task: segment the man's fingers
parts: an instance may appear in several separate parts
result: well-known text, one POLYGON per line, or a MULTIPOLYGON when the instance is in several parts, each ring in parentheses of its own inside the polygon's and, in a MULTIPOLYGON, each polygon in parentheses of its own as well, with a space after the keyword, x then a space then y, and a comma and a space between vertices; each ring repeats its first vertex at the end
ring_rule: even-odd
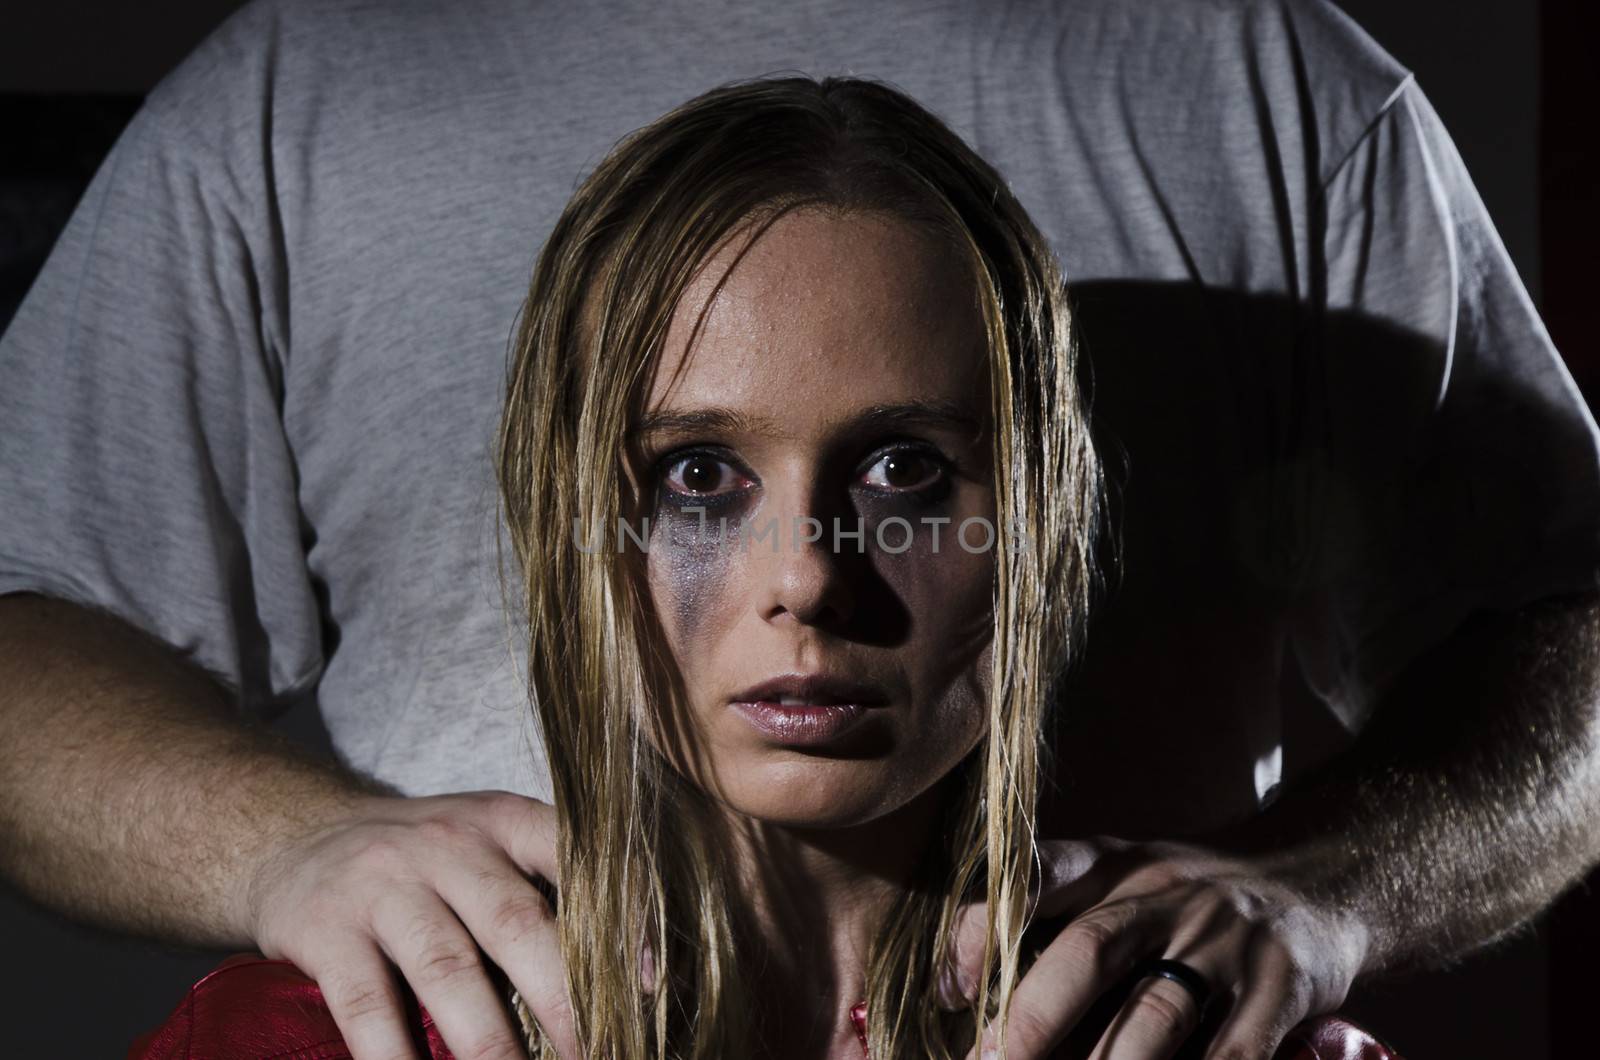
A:
POLYGON ((379 908, 373 924, 379 941, 430 1015, 453 1055, 485 1060, 519 1060, 527 1054, 514 1030, 507 1004, 491 981, 472 937, 437 894, 419 887, 379 908))
POLYGON ((354 1060, 414 1060, 418 1055, 407 1027, 402 996, 381 953, 366 940, 351 940, 330 945, 331 962, 308 958, 297 962, 303 971, 317 982, 337 1026, 354 1060))
POLYGON ((1206 1060, 1245 1058, 1249 1060, 1270 1060, 1292 1028, 1309 1014, 1312 994, 1308 982, 1290 964, 1270 951, 1257 951, 1239 989, 1238 1001, 1213 1038, 1206 1054, 1206 1060))
POLYGON ((1164 977, 1150 976, 1140 980, 1099 1041, 1089 1060, 1170 1060, 1199 1025, 1201 1014, 1199 1003, 1185 987, 1164 977))
POLYGON ((521 870, 503 854, 495 850, 458 867, 439 881, 439 893, 494 963, 503 970, 557 1050, 563 1056, 576 1055, 576 1035, 567 995, 555 912, 537 888, 520 874, 521 870))
POLYGON ((321 985, 335 1019, 359 1060, 389 1060, 416 1055, 406 1018, 411 991, 431 1015, 454 1056, 476 1059, 525 1056, 514 1018, 482 955, 485 951, 508 972, 559 1052, 563 1031, 569 1040, 563 1055, 575 1055, 565 1008, 563 964, 554 932, 553 913, 535 884, 558 880, 556 822, 553 806, 510 793, 486 791, 415 799, 375 798, 364 801, 345 822, 291 841, 253 883, 256 909, 252 934, 265 954, 289 957, 321 985))
MULTIPOLYGON (((1072 917, 1101 903, 1117 881, 1109 874, 1092 871, 1107 853, 1116 853, 1131 845, 1127 841, 1104 836, 1083 840, 1060 840, 1039 842, 1040 877, 1030 889, 1028 911, 1029 922, 1072 917)), ((983 949, 987 930, 988 904, 979 901, 966 906, 957 915, 953 941, 954 964, 941 979, 940 1003, 949 1010, 966 1006, 973 999, 982 970, 983 949)))
MULTIPOLYGON (((1140 916, 1132 903, 1119 903, 1095 909, 1067 925, 1045 948, 1016 987, 1007 1024, 1007 1055, 1015 1060, 1041 1060, 1062 1041, 1101 995, 1124 979, 1141 958, 1165 945, 1169 926, 1162 917, 1140 916)), ((994 1044, 992 1031, 986 1033, 974 1055, 981 1056, 983 1046, 994 1044)))
POLYGON ((489 836, 525 874, 538 876, 559 886, 558 846, 558 823, 554 807, 542 801, 504 792, 486 792, 477 795, 485 801, 482 825, 489 836))

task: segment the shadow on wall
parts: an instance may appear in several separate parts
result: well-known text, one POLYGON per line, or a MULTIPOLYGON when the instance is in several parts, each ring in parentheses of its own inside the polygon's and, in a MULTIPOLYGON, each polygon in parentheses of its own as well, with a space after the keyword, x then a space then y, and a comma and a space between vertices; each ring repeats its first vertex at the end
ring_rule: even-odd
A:
MULTIPOLYGON (((1554 508, 1575 482, 1595 492, 1591 439, 1580 423, 1552 423, 1539 394, 1476 386, 1458 362, 1445 403, 1434 408, 1444 367, 1429 344, 1384 323, 1344 314, 1316 324, 1282 299, 1184 286, 1093 282, 1071 286, 1089 369, 1097 442, 1108 464, 1125 573, 1097 615, 1086 656, 1065 685, 1055 736, 1060 789, 1041 815, 1046 836, 1102 831, 1129 837, 1174 835, 1154 822, 1223 819, 1255 796, 1245 772, 1217 776, 1196 749, 1225 746, 1247 725, 1265 686, 1281 708, 1287 787, 1351 745, 1351 739, 1287 657, 1275 684, 1272 629, 1321 609, 1381 599, 1391 586, 1413 585, 1422 596, 1497 586, 1507 571, 1536 566, 1546 557, 1539 543, 1518 539, 1516 513, 1554 508)), ((1550 1057, 1546 917, 1447 972, 1415 973, 1358 985, 1340 1010, 1380 1033, 1410 1058, 1550 1057)))

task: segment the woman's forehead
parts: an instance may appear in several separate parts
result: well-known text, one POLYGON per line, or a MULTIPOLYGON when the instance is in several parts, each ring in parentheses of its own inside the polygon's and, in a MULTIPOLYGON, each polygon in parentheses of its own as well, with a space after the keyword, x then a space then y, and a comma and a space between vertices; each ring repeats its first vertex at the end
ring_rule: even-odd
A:
POLYGON ((751 244, 743 237, 727 241, 696 273, 675 310, 646 405, 646 411, 712 405, 778 417, 820 407, 895 405, 910 402, 986 402, 980 388, 987 375, 986 336, 971 275, 948 241, 887 215, 803 209, 782 215, 751 244))

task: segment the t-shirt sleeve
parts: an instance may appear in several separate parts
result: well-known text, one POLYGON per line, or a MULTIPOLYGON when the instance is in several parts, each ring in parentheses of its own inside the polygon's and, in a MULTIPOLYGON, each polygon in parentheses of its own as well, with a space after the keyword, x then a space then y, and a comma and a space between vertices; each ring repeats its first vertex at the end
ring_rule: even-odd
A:
POLYGON ((252 5, 217 32, 151 94, 102 165, 0 343, 0 592, 33 591, 106 610, 157 636, 236 689, 243 707, 260 711, 285 702, 316 681, 323 664, 319 612, 303 546, 294 461, 280 416, 289 337, 283 240, 271 189, 268 70, 259 5, 252 5))
POLYGON ((1600 587, 1600 431, 1534 308, 1445 127, 1413 78, 1408 78, 1324 183, 1325 216, 1323 317, 1318 362, 1324 403, 1313 513, 1319 547, 1309 604, 1292 629, 1291 644, 1307 683, 1352 732, 1359 729, 1400 670, 1476 611, 1512 609, 1540 598, 1600 587))

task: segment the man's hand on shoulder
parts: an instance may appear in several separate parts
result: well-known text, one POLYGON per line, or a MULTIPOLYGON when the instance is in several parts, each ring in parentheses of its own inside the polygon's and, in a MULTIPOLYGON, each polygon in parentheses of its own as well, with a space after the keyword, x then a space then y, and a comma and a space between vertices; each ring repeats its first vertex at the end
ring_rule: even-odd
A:
MULTIPOLYGON (((1292 882, 1292 867, 1269 858, 1240 857, 1178 842, 1134 842, 1103 836, 1087 840, 1045 841, 1039 845, 1044 880, 1033 897, 1038 922, 1069 921, 1050 938, 1016 987, 1007 1034, 1008 1057, 1046 1058, 1065 1043, 1078 1055, 1167 1060, 1206 1022, 1216 1027, 1206 1056, 1270 1058, 1291 1029, 1307 1017, 1335 1011, 1362 968, 1371 929, 1353 916, 1320 902, 1292 882), (1110 1021, 1085 1018, 1101 996, 1111 996, 1152 957, 1181 962, 1206 981, 1211 995, 1204 1012, 1190 987, 1156 974, 1140 978, 1110 1021), (1098 1041, 1083 1035, 1106 1026, 1098 1041)), ((957 928, 955 993, 971 997, 983 949, 985 906, 968 908, 957 928)))
POLYGON ((506 973, 561 1056, 577 1056, 554 911, 530 876, 556 883, 556 811, 546 803, 502 791, 416 798, 373 796, 355 803, 349 816, 281 845, 242 881, 233 906, 241 927, 267 956, 286 958, 316 980, 355 1060, 413 1056, 401 991, 389 967, 397 968, 457 1057, 521 1057, 526 1055, 501 993, 494 986, 479 950, 506 973))

